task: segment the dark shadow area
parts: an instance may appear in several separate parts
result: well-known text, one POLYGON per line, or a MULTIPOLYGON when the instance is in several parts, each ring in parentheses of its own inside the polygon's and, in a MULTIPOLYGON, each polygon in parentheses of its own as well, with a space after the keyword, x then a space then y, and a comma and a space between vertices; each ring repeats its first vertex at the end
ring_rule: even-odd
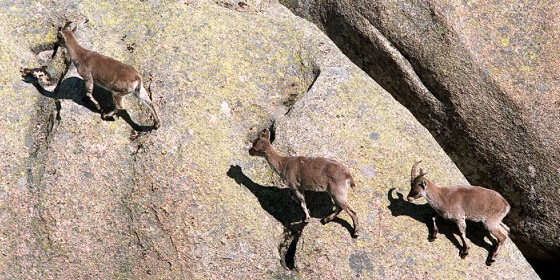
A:
MULTIPOLYGON (((298 241, 306 224, 302 222, 305 216, 300 204, 295 201, 291 198, 291 190, 287 188, 280 188, 273 186, 263 186, 254 182, 243 173, 241 167, 237 166, 231 166, 227 173, 228 177, 232 178, 237 183, 246 187, 258 200, 263 209, 285 226, 284 238, 279 247, 279 252, 284 258, 281 263, 290 270, 295 269, 295 255, 298 241)), ((329 194, 325 192, 311 192, 305 192, 306 203, 308 207, 310 216, 314 218, 322 218, 333 211, 334 204, 329 194)), ((353 227, 346 221, 337 217, 332 220, 347 229, 351 235, 353 232, 353 227)))
POLYGON ((556 268, 560 267, 560 261, 548 261, 538 260, 527 258, 527 260, 541 279, 543 280, 547 280, 558 279, 558 276, 551 272, 552 270, 553 272, 555 267, 556 268))
MULTIPOLYGON (((86 90, 84 80, 77 77, 71 77, 64 79, 58 83, 53 91, 46 90, 39 80, 40 79, 45 83, 52 83, 52 78, 46 70, 46 66, 42 68, 22 69, 22 77, 24 82, 33 84, 41 95, 58 100, 65 99, 71 100, 78 104, 87 108, 91 111, 97 113, 101 113, 91 101, 86 96, 86 90)), ((116 109, 112 93, 104 88, 94 85, 93 97, 99 104, 104 112, 108 112, 116 109)), ((153 126, 143 126, 139 125, 133 121, 127 111, 124 109, 117 111, 116 115, 122 117, 135 131, 148 131, 153 129, 153 126)), ((114 121, 116 120, 112 117, 106 119, 106 121, 114 121)), ((59 107, 59 102, 56 106, 59 107)))
MULTIPOLYGON (((427 225, 428 231, 427 237, 432 229, 432 216, 434 211, 429 204, 417 204, 406 201, 402 193, 397 192, 397 199, 392 196, 396 188, 391 188, 388 193, 388 199, 390 203, 388 208, 393 216, 408 216, 427 225)), ((493 244, 490 244, 483 239, 487 236, 492 242, 496 242, 496 240, 484 227, 482 223, 478 222, 467 221, 467 226, 466 233, 467 241, 479 247, 485 248, 490 253, 493 244)), ((439 234, 444 234, 459 250, 463 247, 461 241, 456 238, 455 234, 459 235, 459 231, 457 225, 453 222, 440 217, 436 222, 439 234)))

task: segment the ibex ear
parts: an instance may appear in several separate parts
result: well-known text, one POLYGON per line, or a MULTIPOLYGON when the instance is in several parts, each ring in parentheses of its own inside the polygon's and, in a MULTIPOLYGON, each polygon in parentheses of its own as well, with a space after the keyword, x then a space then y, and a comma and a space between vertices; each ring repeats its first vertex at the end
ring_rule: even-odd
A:
POLYGON ((270 131, 266 128, 262 130, 259 135, 259 138, 267 138, 265 139, 270 140, 270 131))

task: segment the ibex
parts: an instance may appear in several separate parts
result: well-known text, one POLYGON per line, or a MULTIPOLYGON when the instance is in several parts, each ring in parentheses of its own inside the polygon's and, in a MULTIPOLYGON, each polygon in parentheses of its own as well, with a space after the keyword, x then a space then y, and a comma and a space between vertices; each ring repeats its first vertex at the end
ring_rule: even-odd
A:
POLYGON ((437 237, 438 230, 436 224, 436 219, 440 216, 444 218, 455 222, 458 226, 462 243, 462 247, 460 251, 460 257, 465 258, 468 254, 469 248, 465 240, 466 220, 481 222, 488 231, 498 239, 492 248, 486 261, 486 265, 490 265, 494 262, 500 248, 504 244, 508 237, 509 233, 509 228, 501 221, 509 212, 510 206, 506 200, 497 192, 493 190, 477 186, 460 185, 456 186, 440 187, 437 186, 424 177, 426 174, 421 168, 419 174, 416 174, 416 167, 422 161, 418 161, 413 166, 411 172, 411 189, 407 197, 410 202, 420 197, 425 197, 429 205, 436 211, 432 217, 433 227, 429 235, 429 241, 434 241, 437 237))
POLYGON ((338 162, 330 159, 319 157, 282 156, 277 153, 270 142, 270 131, 264 128, 259 134, 249 151, 250 155, 255 156, 260 156, 265 158, 274 172, 278 174, 284 183, 290 188, 300 204, 305 214, 304 223, 308 223, 310 219, 310 215, 305 202, 304 191, 311 191, 328 192, 335 203, 336 209, 321 220, 323 224, 331 221, 335 217, 344 209, 351 217, 353 222, 354 230, 352 237, 357 238, 359 230, 359 225, 356 211, 352 207, 347 201, 347 195, 349 187, 355 187, 354 180, 348 169, 338 162))
POLYGON ((84 80, 86 87, 86 97, 95 104, 96 108, 102 113, 102 118, 105 119, 113 116, 118 110, 122 110, 122 97, 127 94, 132 93, 143 103, 148 106, 155 120, 153 128, 158 129, 161 123, 153 104, 144 87, 140 74, 131 66, 118 61, 114 59, 84 48, 79 45, 74 35, 77 29, 77 25, 72 29, 69 28, 71 23, 67 23, 64 28, 59 31, 57 44, 67 49, 71 60, 77 69, 78 73, 84 80), (103 112, 99 104, 92 95, 95 84, 112 92, 115 104, 117 109, 110 112, 103 112))

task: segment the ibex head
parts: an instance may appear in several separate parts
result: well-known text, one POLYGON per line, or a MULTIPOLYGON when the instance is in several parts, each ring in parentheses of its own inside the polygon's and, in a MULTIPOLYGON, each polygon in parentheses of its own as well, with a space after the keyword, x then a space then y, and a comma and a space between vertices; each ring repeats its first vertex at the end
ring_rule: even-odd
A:
POLYGON ((250 148, 249 153, 252 156, 265 156, 265 153, 268 148, 269 150, 270 144, 271 146, 270 139, 270 130, 265 128, 259 133, 257 138, 253 142, 252 148, 250 148))
POLYGON ((416 169, 417 165, 422 161, 417 161, 413 166, 411 172, 411 189, 408 195, 407 194, 407 199, 408 201, 412 201, 424 195, 427 187, 428 182, 426 181, 428 180, 423 177, 428 173, 425 173, 421 168, 419 174, 416 174, 416 169))
POLYGON ((72 22, 67 22, 64 27, 60 28, 59 27, 59 31, 57 35, 57 39, 58 39, 57 43, 59 46, 66 47, 66 42, 69 37, 69 36, 73 36, 77 29, 77 24, 72 28, 71 29, 72 22))

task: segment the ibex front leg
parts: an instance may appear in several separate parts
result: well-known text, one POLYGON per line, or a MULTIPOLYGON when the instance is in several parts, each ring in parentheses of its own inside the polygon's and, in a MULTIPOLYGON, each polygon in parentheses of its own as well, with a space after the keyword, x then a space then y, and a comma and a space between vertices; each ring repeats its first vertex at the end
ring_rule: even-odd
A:
POLYGON ((93 97, 94 81, 92 77, 90 76, 91 77, 85 76, 87 77, 83 77, 84 79, 86 90, 86 97, 84 98, 88 98, 96 107, 99 111, 100 112, 102 112, 101 108, 99 104, 93 97))
POLYGON ((467 243, 466 240, 466 221, 463 219, 461 219, 456 221, 457 225, 459 229, 461 240, 463 245, 461 250, 460 251, 460 256, 463 260, 468 254, 469 248, 467 243))
POLYGON ((298 200, 299 200, 301 206, 305 214, 305 218, 303 221, 303 223, 309 223, 310 217, 309 211, 308 210, 306 206, 305 198, 302 192, 299 191, 295 189, 293 189, 293 192, 298 200))
POLYGON ((438 230, 437 225, 436 223, 439 216, 437 213, 437 212, 434 211, 431 218, 432 222, 432 228, 429 229, 430 231, 428 239, 431 243, 432 242, 437 238, 438 230))

